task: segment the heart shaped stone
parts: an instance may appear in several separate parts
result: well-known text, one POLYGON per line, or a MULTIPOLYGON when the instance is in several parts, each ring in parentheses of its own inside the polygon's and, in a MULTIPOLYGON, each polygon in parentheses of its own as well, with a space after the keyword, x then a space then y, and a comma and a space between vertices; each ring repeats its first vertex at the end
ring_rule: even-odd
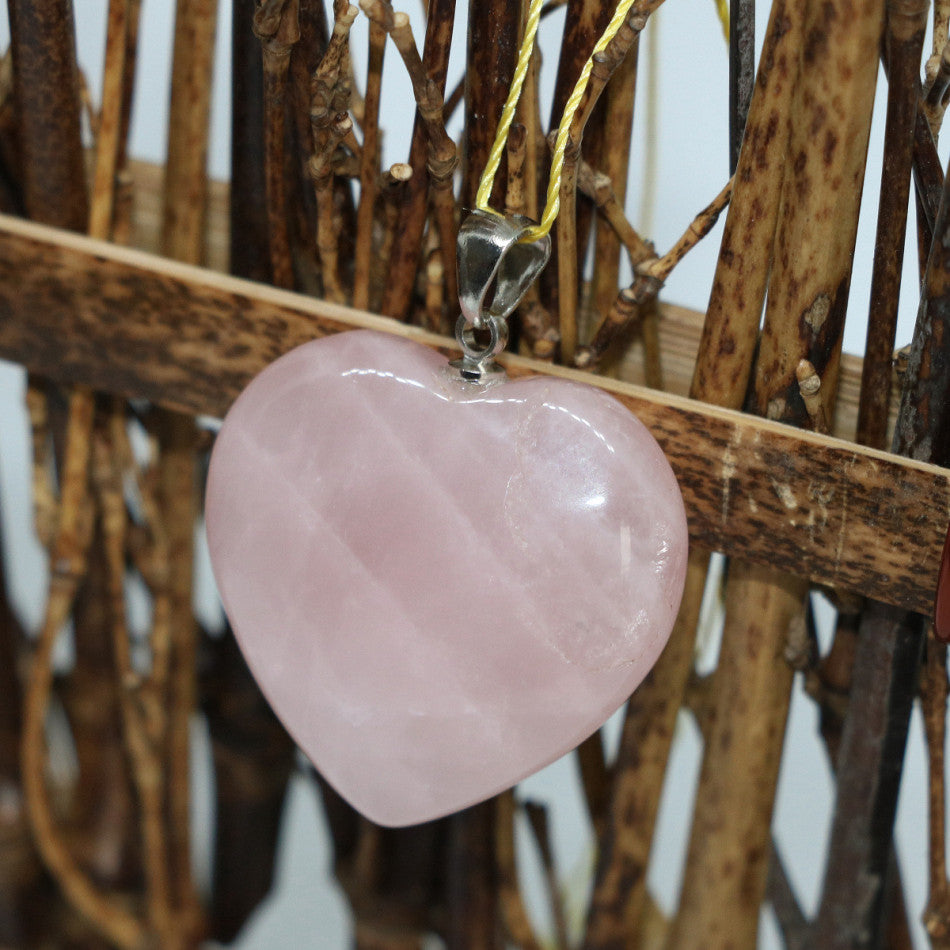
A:
POLYGON ((372 331, 354 331, 306 344, 279 359, 255 378, 228 413, 213 452, 206 499, 207 530, 214 573, 237 639, 262 690, 299 745, 329 782, 360 811, 379 824, 396 826, 429 820, 487 798, 558 758, 598 728, 644 678, 667 641, 682 593, 687 555, 686 517, 675 478, 659 447, 644 426, 613 398, 596 388, 548 377, 488 384, 463 381, 437 353, 412 342, 372 331))

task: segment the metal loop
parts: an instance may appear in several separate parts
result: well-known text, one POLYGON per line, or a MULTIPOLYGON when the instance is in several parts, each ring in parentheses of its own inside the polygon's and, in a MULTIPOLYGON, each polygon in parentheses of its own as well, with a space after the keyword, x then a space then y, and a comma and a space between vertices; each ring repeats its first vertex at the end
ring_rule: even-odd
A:
POLYGON ((456 324, 455 336, 463 355, 463 359, 452 363, 466 380, 482 380, 488 377, 503 375, 504 371, 494 359, 506 346, 508 338, 508 328, 506 319, 492 316, 486 317, 481 328, 469 324, 464 316, 460 316, 456 324), (476 339, 476 333, 488 331, 490 341, 485 345, 479 345, 476 339))
POLYGON ((522 242, 523 236, 534 223, 522 216, 505 217, 475 210, 464 220, 459 230, 457 245, 457 261, 460 308, 466 324, 482 328, 492 319, 505 320, 515 308, 550 256, 551 244, 549 235, 535 242, 522 242), (492 300, 486 299, 493 288, 492 300))

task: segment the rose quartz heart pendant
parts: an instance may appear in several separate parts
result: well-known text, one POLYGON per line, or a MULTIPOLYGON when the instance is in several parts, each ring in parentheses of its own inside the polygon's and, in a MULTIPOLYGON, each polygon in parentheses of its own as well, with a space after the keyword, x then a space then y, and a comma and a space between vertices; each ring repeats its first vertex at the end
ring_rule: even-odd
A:
POLYGON ((330 783, 370 820, 393 826, 426 821, 490 797, 561 756, 598 728, 644 678, 666 643, 681 599, 687 556, 686 518, 674 474, 647 429, 613 398, 598 389, 549 377, 487 384, 462 380, 437 353, 413 342, 373 331, 353 331, 303 345, 275 362, 254 379, 227 415, 213 453, 205 505, 213 569, 228 616, 253 674, 290 733, 330 783))

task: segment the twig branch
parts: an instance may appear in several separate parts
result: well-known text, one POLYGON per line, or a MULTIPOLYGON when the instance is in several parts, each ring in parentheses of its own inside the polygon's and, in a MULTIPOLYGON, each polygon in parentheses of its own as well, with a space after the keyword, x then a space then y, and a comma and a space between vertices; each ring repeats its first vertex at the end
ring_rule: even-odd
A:
POLYGON ((535 935, 524 905, 517 879, 514 828, 516 810, 513 790, 508 789, 496 798, 495 837, 496 862, 498 878, 498 890, 504 924, 510 939, 516 946, 525 950, 541 950, 541 946, 535 935))
POLYGON ((291 50, 299 38, 298 0, 263 0, 255 12, 254 31, 262 43, 264 70, 265 153, 265 172, 272 279, 276 286, 291 289, 294 281, 288 226, 286 194, 284 178, 284 141, 286 88, 291 50))
POLYGON ((947 662, 947 646, 936 641, 931 633, 926 643, 921 698, 928 757, 929 843, 929 895, 923 918, 934 950, 946 950, 950 945, 950 886, 947 879, 946 850, 946 799, 945 750, 948 695, 947 662))
POLYGON ((428 144, 427 167, 431 183, 431 200, 435 222, 439 233, 442 262, 448 302, 456 301, 458 294, 456 271, 456 210, 453 189, 453 177, 458 161, 455 144, 446 133, 443 115, 444 102, 438 84, 427 75, 412 32, 408 15, 403 12, 394 12, 386 0, 361 0, 361 8, 370 19, 388 32, 400 53, 410 78, 419 116, 424 126, 428 144))
MULTIPOLYGON (((681 237, 663 257, 642 257, 635 265, 636 278, 629 289, 621 291, 610 310, 597 329, 590 344, 578 352, 575 363, 580 368, 586 368, 596 363, 614 340, 639 316, 640 308, 656 297, 672 270, 699 241, 707 235, 730 200, 734 179, 731 179, 711 203, 698 214, 681 237)), ((617 221, 624 235, 622 239, 630 251, 632 260, 635 252, 639 258, 649 247, 630 226, 617 221)), ((605 206, 615 204, 606 192, 607 185, 593 176, 591 183, 595 193, 600 192, 605 206)), ((612 210, 615 219, 619 218, 617 211, 612 210)))
POLYGON ((368 309, 370 300, 370 278, 373 242, 372 234, 377 183, 379 175, 379 108, 386 37, 385 30, 377 23, 371 22, 369 29, 368 73, 364 103, 363 132, 363 144, 359 171, 360 193, 357 215, 357 231, 355 247, 353 306, 359 309, 368 309))

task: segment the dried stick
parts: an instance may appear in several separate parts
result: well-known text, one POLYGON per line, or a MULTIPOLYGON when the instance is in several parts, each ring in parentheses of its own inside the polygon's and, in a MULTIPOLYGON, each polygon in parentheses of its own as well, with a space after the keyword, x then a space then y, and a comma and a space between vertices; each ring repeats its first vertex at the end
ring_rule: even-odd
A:
POLYGON ((611 784, 611 773, 606 763, 601 734, 599 730, 582 742, 576 749, 576 753, 588 810, 594 830, 595 836, 599 838, 605 824, 611 784))
POLYGON ((830 431, 821 393, 821 381, 813 365, 808 360, 802 359, 796 368, 796 376, 801 396, 811 423, 812 430, 826 435, 830 431))
POLYGON ((287 207, 284 177, 284 124, 287 78, 291 49, 299 38, 298 6, 299 0, 262 0, 255 13, 253 24, 255 34, 261 41, 263 53, 265 136, 265 173, 272 280, 278 287, 291 288, 294 280, 287 220, 287 207))
POLYGON ((93 395, 85 390, 75 390, 71 396, 64 458, 61 470, 61 501, 51 560, 50 591, 43 623, 35 651, 24 706, 21 758, 24 789, 30 818, 39 851, 71 903, 117 946, 131 950, 143 946, 147 933, 139 920, 124 908, 99 892, 83 874, 56 831, 45 778, 45 748, 44 733, 47 707, 52 680, 52 653, 57 635, 68 617, 79 583, 85 572, 91 530, 86 515, 89 459, 94 407, 93 395))
MULTIPOLYGON (((626 197, 630 147, 637 80, 639 42, 637 38, 608 84, 604 97, 604 127, 610 130, 611 147, 603 150, 599 171, 607 180, 611 195, 619 208, 623 208, 626 197)), ((601 316, 608 311, 616 295, 619 279, 621 239, 604 215, 597 223, 595 233, 591 298, 593 312, 601 316)), ((596 196, 592 196, 599 210, 603 207, 596 196)), ((582 192, 587 193, 580 185, 581 170, 578 171, 578 184, 582 192)))
POLYGON ((729 6, 729 164, 731 172, 736 172, 755 81, 755 0, 734 0, 729 6))
POLYGON ((928 71, 929 82, 923 102, 923 110, 928 122, 932 133, 935 137, 939 134, 945 109, 944 102, 947 90, 950 86, 950 44, 945 44, 942 53, 928 61, 928 71), (930 66, 931 62, 935 62, 935 67, 931 76, 930 66))
POLYGON ((551 845, 547 809, 543 804, 525 800, 523 807, 540 854, 547 893, 555 926, 556 944, 558 950, 566 950, 570 945, 564 908, 551 845))
MULTIPOLYGON (((197 434, 192 418, 162 411, 155 420, 160 450, 158 464, 158 494, 169 565, 168 582, 162 593, 167 598, 169 641, 158 648, 158 655, 167 650, 170 662, 168 690, 167 746, 165 750, 170 868, 175 907, 183 916, 182 928, 191 935, 201 930, 203 913, 196 894, 191 867, 190 826, 190 725, 196 702, 196 626, 192 609, 193 541, 197 512, 196 463, 197 434)), ((177 6, 162 242, 166 254, 195 265, 200 262, 203 252, 207 184, 205 167, 208 144, 212 58, 216 5, 214 0, 180 0, 177 6)), ((270 28, 264 4, 255 15, 255 27, 264 44, 265 84, 269 67, 280 82, 281 110, 290 45, 280 46, 296 28, 296 2, 281 10, 272 39, 263 38, 270 28)), ((271 216, 271 240, 275 222, 271 216)), ((283 116, 279 119, 283 136, 283 116)))
POLYGON ((727 611, 721 651, 713 686, 713 719, 703 761, 679 911, 672 925, 667 946, 671 948, 718 948, 754 945, 759 909, 765 891, 770 821, 790 696, 793 672, 782 656, 788 628, 801 609, 807 584, 800 579, 779 577, 774 571, 737 562, 730 565, 726 596, 727 611))
POLYGON ((197 264, 203 260, 207 194, 206 169, 216 14, 216 0, 178 0, 176 11, 167 159, 164 189, 162 253, 175 259, 197 264))
MULTIPOLYGON (((462 179, 461 202, 463 207, 474 208, 479 181, 485 167, 514 71, 522 22, 522 4, 495 0, 469 6, 465 87, 465 131, 460 149, 462 157, 462 179)), ((489 202, 492 208, 499 208, 503 202, 506 174, 503 167, 496 176, 489 202)))
POLYGON ((501 945, 497 903, 496 862, 494 857, 496 809, 494 802, 488 801, 455 814, 449 818, 448 866, 446 876, 448 923, 445 938, 447 950, 499 950, 501 945))
POLYGON ((126 28, 126 51, 124 57, 124 73, 123 77, 116 166, 116 193, 112 229, 112 240, 117 243, 130 244, 132 240, 133 180, 129 170, 128 145, 135 85, 135 79, 142 0, 130 0, 126 28))
MULTIPOLYGON (((405 163, 396 163, 385 173, 381 190, 383 205, 383 232, 378 254, 379 263, 378 274, 384 275, 390 272, 390 264, 396 244, 395 239, 398 228, 401 210, 404 205, 408 182, 412 180, 412 167, 405 163)), ((381 307, 384 292, 381 286, 378 293, 373 295, 374 310, 381 307)))
POLYGON ((925 74, 927 90, 923 109, 935 139, 939 133, 945 108, 944 97, 950 77, 950 50, 947 45, 950 38, 950 4, 945 0, 934 0, 932 50, 925 66, 925 74))
POLYGON ((402 12, 393 13, 392 8, 383 0, 362 0, 362 7, 367 16, 389 33, 398 49, 409 74, 417 106, 417 113, 423 123, 428 144, 427 167, 432 188, 430 193, 434 217, 439 234, 447 297, 451 302, 458 298, 456 273, 456 211, 453 190, 453 175, 458 162, 455 144, 446 133, 443 116, 443 101, 439 85, 427 76, 413 36, 408 15, 402 12))
POLYGON ((313 151, 308 163, 308 171, 313 184, 317 214, 317 239, 324 296, 335 302, 345 302, 345 293, 340 280, 338 247, 340 230, 337 226, 333 184, 333 159, 338 147, 352 128, 352 122, 347 113, 349 102, 347 81, 341 78, 341 69, 347 54, 350 29, 358 11, 355 5, 340 4, 331 37, 324 55, 314 74, 311 86, 310 115, 313 151))
POLYGON ((216 781, 216 836, 211 907, 212 931, 218 941, 230 943, 270 890, 273 882, 276 845, 287 783, 293 768, 295 747, 257 687, 240 652, 232 632, 228 628, 219 638, 207 640, 212 657, 200 692, 211 735, 216 781), (248 854, 256 855, 253 863, 246 860, 248 854))
POLYGON ((752 365, 751 355, 756 341, 770 267, 789 136, 789 124, 777 117, 787 116, 798 77, 803 12, 800 5, 774 0, 761 57, 735 178, 737 184, 727 217, 692 384, 692 392, 718 391, 729 408, 741 408, 747 392, 752 365))
POLYGON ((230 269, 235 275, 263 282, 270 279, 271 267, 269 250, 266 187, 264 169, 264 139, 263 64, 259 45, 252 32, 252 21, 258 0, 233 0, 232 14, 231 165, 231 189, 229 207, 229 252, 230 269))
MULTIPOLYGON (((506 152, 508 171, 505 204, 506 214, 524 216, 536 221, 537 205, 536 182, 535 176, 528 182, 529 169, 534 168, 534 162, 528 162, 528 138, 526 126, 515 122, 510 129, 506 152), (529 198, 533 195, 533 213, 529 213, 529 198)), ((518 308, 521 332, 520 346, 524 352, 543 359, 553 359, 557 344, 557 336, 550 315, 541 303, 538 282, 534 281, 526 291, 518 308)))
POLYGON ((883 0, 864 0, 846 27, 833 4, 806 12, 806 30, 821 32, 820 50, 796 87, 791 103, 792 131, 787 152, 794 157, 784 184, 783 224, 776 237, 772 283, 790 292, 769 293, 756 370, 756 410, 769 418, 801 424, 806 416, 798 394, 794 364, 786 356, 796 352, 813 363, 825 387, 826 405, 830 413, 840 359, 841 333, 846 307, 861 191, 877 71, 876 55, 883 25, 883 0), (841 98, 835 97, 838 108, 827 109, 816 97, 833 82, 841 98))
POLYGON ((11 0, 8 4, 12 42, 14 95, 18 104, 18 136, 21 155, 21 185, 27 214, 36 221, 77 231, 86 231, 88 223, 88 202, 80 121, 79 75, 76 63, 72 3, 68 0, 11 0))
MULTIPOLYGON (((579 351, 574 364, 584 369, 597 362, 612 342, 634 320, 639 318, 641 308, 656 297, 672 270, 685 256, 714 226, 719 216, 731 198, 734 178, 730 180, 716 198, 696 216, 687 229, 668 252, 661 257, 652 254, 636 261, 635 268, 636 277, 629 290, 621 290, 609 311, 598 327, 590 344, 579 351)), ((635 233, 628 237, 638 256, 649 247, 635 233)), ((631 251, 631 261, 635 257, 631 251)))
POLYGON ((338 113, 333 118, 325 108, 319 111, 316 96, 311 114, 316 147, 308 167, 315 191, 317 208, 317 246, 319 251, 324 294, 325 298, 338 303, 345 303, 345 294, 339 275, 338 237, 339 230, 335 222, 332 161, 334 153, 346 134, 352 127, 352 121, 347 113, 338 113))
POLYGON ((947 664, 947 646, 936 641, 932 635, 926 641, 921 700, 928 754, 929 851, 929 895, 923 918, 934 950, 946 950, 950 945, 950 886, 947 879, 946 848, 945 752, 948 693, 947 664))
POLYGON ((558 310, 562 360, 568 363, 574 362, 577 339, 578 284, 576 198, 577 169, 584 129, 597 102, 611 76, 622 63, 645 25, 650 14, 662 4, 663 0, 638 0, 621 28, 604 50, 595 55, 588 85, 570 127, 564 159, 560 191, 560 212, 557 223, 558 271, 558 310))
POLYGON ((438 332, 442 329, 443 320, 445 276, 439 248, 435 246, 429 253, 426 263, 425 272, 426 285, 425 298, 424 325, 427 329, 438 332))
POLYGON ((885 448, 891 392, 892 363, 896 332, 911 173, 913 142, 919 87, 918 71, 927 23, 929 0, 888 0, 885 41, 888 51, 888 101, 883 164, 866 345, 862 374, 862 388, 859 406, 857 442, 879 448, 885 448))
POLYGON ((34 529, 40 543, 47 549, 51 546, 55 533, 57 510, 57 501, 55 488, 52 449, 52 435, 50 427, 47 397, 43 385, 32 377, 28 381, 26 401, 32 436, 32 497, 34 509, 34 529))
POLYGON ((773 840, 769 866, 767 886, 767 895, 772 906, 787 950, 807 950, 808 946, 809 930, 808 921, 801 908, 775 842, 773 840))
POLYGON ((372 257, 373 239, 372 231, 376 193, 376 186, 379 175, 379 105, 386 36, 385 30, 376 22, 370 22, 369 34, 368 74, 364 104, 363 135, 363 146, 360 167, 360 195, 357 214, 357 228, 353 299, 353 307, 360 309, 368 309, 370 301, 370 270, 372 257))
POLYGON ((115 402, 109 415, 97 422, 93 440, 93 480, 100 507, 109 578, 108 591, 115 658, 118 671, 124 733, 141 806, 147 914, 150 932, 167 947, 181 946, 173 915, 171 887, 164 823, 164 780, 159 746, 164 734, 164 698, 161 692, 150 690, 133 669, 128 631, 125 619, 126 514, 121 470, 116 464, 116 437, 124 438, 125 413, 121 402, 115 402))
POLYGON ((496 810, 495 819, 495 846, 498 883, 498 895, 504 924, 509 940, 524 950, 540 950, 541 946, 535 934, 522 898, 517 876, 514 832, 516 809, 513 790, 509 789, 494 800, 496 810))
MULTIPOLYGON (((426 170, 429 149, 426 125, 417 111, 413 130, 408 161, 411 173, 401 191, 398 227, 400 239, 393 247, 381 306, 381 313, 403 320, 408 317, 421 252, 428 207, 428 177, 426 170)), ((427 8, 427 23, 422 58, 424 73, 434 84, 439 96, 443 96, 455 17, 455 0, 429 0, 427 8)), ((486 86, 492 83, 487 73, 479 77, 486 86)), ((473 11, 485 5, 477 4, 472 7, 473 11)), ((470 66, 465 76, 473 74, 470 66)), ((449 262, 444 258, 447 272, 449 262)))
POLYGON ((96 156, 89 224, 90 235, 104 238, 111 234, 117 164, 122 120, 124 90, 126 75, 125 64, 130 9, 128 0, 110 0, 109 5, 104 74, 103 97, 96 143, 96 156))
POLYGON ((604 950, 619 946, 637 946, 639 922, 643 916, 646 898, 646 873, 653 831, 676 720, 692 665, 695 634, 706 578, 707 554, 693 554, 689 561, 683 599, 671 637, 658 662, 631 697, 628 703, 614 774, 605 832, 602 836, 583 946, 587 950, 604 950))

